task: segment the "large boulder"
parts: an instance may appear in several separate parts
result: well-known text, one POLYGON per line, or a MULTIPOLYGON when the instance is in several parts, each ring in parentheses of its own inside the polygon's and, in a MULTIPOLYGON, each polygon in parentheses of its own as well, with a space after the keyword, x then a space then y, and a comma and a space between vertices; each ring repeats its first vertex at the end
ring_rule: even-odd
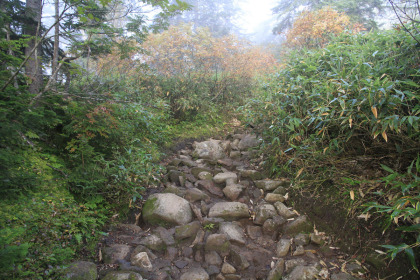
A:
POLYGON ((212 217, 217 218, 222 218, 226 220, 235 220, 243 218, 248 218, 249 216, 249 212, 248 207, 246 204, 238 202, 218 202, 210 208, 208 217, 212 217))
POLYGON ((79 261, 71 264, 70 265, 65 271, 64 275, 64 279, 79 280, 96 280, 97 278, 97 268, 95 264, 90 262, 83 261, 79 261))
POLYGON ((199 142, 194 142, 193 145, 194 150, 193 153, 193 157, 198 158, 206 159, 215 160, 221 159, 225 157, 225 152, 222 146, 220 145, 221 141, 219 140, 207 140, 209 141, 199 142))
POLYGON ((155 194, 150 196, 147 200, 143 206, 142 215, 144 221, 150 224, 159 225, 183 225, 188 223, 192 221, 193 217, 192 211, 188 201, 174 194, 168 193, 162 193, 160 194, 155 194))
POLYGON ((313 229, 313 225, 305 215, 304 215, 297 217, 295 220, 290 223, 286 224, 283 229, 284 234, 295 235, 299 233, 308 233, 312 231, 313 229))

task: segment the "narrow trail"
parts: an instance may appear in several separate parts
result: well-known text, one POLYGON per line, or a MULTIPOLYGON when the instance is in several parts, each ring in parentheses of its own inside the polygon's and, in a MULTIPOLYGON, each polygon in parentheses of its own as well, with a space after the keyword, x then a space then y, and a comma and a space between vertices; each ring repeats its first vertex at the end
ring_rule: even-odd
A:
POLYGON ((223 140, 210 140, 202 142, 195 142, 192 146, 179 150, 175 156, 167 159, 167 174, 161 187, 152 189, 143 207, 140 226, 129 224, 120 224, 112 230, 104 241, 101 256, 104 263, 99 270, 99 278, 108 280, 121 279, 178 279, 185 280, 218 279, 286 279, 290 280, 311 279, 331 279, 335 280, 356 279, 368 279, 368 269, 342 252, 331 243, 331 238, 317 230, 308 217, 291 208, 292 203, 289 199, 290 181, 286 178, 268 179, 260 172, 261 160, 256 150, 259 142, 256 136, 251 134, 234 134, 223 140))

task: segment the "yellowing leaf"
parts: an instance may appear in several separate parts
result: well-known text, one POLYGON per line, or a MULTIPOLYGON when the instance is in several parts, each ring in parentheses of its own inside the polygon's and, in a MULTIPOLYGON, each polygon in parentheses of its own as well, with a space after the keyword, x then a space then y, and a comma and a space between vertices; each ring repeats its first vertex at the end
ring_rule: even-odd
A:
POLYGON ((354 192, 352 189, 350 192, 350 197, 353 201, 354 199, 354 195, 355 197, 354 192))
POLYGON ((387 143, 388 139, 388 138, 385 130, 384 132, 383 130, 382 135, 382 136, 387 143))
POLYGON ((353 121, 351 117, 349 120, 349 125, 351 129, 352 127, 352 123, 353 121))
POLYGON ((323 152, 325 155, 325 153, 329 148, 330 147, 326 147, 327 148, 324 148, 323 152))
POLYGON ((298 178, 301 174, 303 172, 304 168, 301 168, 297 173, 296 177, 294 178, 298 178))
POLYGON ((371 109, 371 110, 374 115, 376 119, 378 116, 377 108, 372 106, 371 109))

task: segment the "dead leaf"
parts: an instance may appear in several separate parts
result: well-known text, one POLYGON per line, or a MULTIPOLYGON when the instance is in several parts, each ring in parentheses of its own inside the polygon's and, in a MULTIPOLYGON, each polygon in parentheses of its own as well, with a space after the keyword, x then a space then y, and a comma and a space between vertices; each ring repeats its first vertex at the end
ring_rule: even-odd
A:
POLYGON ((327 264, 322 260, 319 261, 322 266, 327 267, 327 264))
POLYGON ((369 213, 365 213, 367 214, 362 214, 356 217, 360 219, 365 219, 366 222, 371 216, 369 213))
POLYGON ((363 193, 361 188, 359 188, 359 193, 362 198, 365 196, 364 193, 363 193))
POLYGON ((382 136, 387 143, 388 139, 388 138, 385 130, 384 132, 383 130, 382 135, 382 136))
POLYGON ((305 168, 301 168, 297 173, 296 178, 295 176, 296 179, 300 176, 304 169, 305 168))
POLYGON ((352 123, 353 121, 351 117, 349 120, 349 125, 351 129, 352 127, 352 123))
POLYGON ((371 109, 371 110, 374 115, 376 119, 378 116, 377 108, 372 106, 371 109))
POLYGON ((354 192, 352 189, 350 192, 350 196, 353 201, 355 196, 354 193, 354 192))

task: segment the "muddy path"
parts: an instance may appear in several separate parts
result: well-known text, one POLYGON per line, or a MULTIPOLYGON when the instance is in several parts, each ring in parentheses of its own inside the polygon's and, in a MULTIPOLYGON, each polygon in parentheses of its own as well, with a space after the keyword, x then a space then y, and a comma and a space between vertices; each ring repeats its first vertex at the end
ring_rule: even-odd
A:
POLYGON ((286 279, 290 280, 307 279, 374 279, 369 273, 369 267, 340 251, 326 234, 317 230, 316 226, 307 216, 292 208, 290 180, 286 178, 268 179, 261 171, 262 161, 257 152, 259 141, 254 134, 233 134, 222 140, 209 140, 180 146, 176 153, 165 161, 167 173, 160 186, 149 190, 137 224, 119 224, 109 231, 108 236, 103 240, 99 258, 104 263, 98 267, 99 279, 176 279, 189 280, 212 279, 286 279))

